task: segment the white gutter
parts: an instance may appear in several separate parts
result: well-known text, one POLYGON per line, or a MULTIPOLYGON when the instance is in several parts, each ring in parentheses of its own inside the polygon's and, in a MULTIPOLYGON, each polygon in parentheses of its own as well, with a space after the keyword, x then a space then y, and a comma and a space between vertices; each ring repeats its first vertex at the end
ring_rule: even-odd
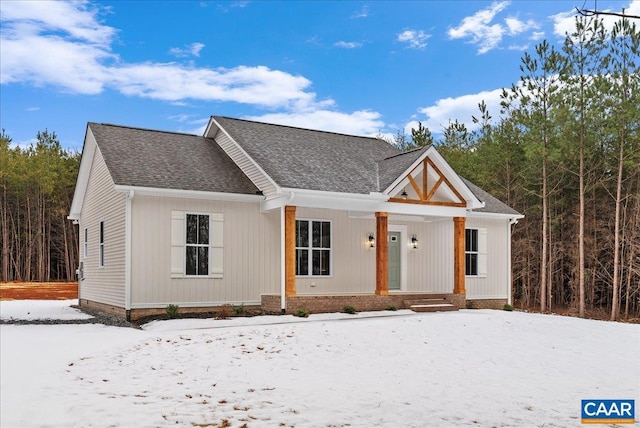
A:
POLYGON ((202 191, 175 189, 170 189, 146 187, 137 186, 115 185, 113 189, 117 192, 128 192, 132 191, 141 196, 152 196, 195 199, 212 200, 259 203, 265 200, 264 196, 260 195, 244 194, 202 191))

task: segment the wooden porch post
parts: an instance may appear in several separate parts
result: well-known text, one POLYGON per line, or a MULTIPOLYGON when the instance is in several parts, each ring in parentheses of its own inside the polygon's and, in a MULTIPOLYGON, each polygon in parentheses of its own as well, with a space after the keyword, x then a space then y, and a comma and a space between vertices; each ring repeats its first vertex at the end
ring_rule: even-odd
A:
POLYGON ((376 220, 376 289, 375 293, 378 295, 388 295, 388 244, 387 240, 388 222, 388 212, 375 212, 376 220))
POLYGON ((454 291, 453 289, 454 294, 466 294, 465 285, 465 229, 466 217, 453 217, 454 225, 454 291))
POLYGON ((296 231, 295 227, 296 213, 296 206, 285 206, 285 294, 287 297, 296 296, 295 268, 296 266, 296 231))

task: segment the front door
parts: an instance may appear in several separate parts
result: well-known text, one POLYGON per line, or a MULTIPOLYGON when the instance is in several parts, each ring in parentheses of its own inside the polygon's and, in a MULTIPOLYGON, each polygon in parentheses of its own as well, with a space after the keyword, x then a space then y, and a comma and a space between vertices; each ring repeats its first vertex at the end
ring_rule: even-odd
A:
POLYGON ((401 286, 401 262, 400 258, 401 242, 401 232, 388 232, 388 290, 400 290, 401 286))

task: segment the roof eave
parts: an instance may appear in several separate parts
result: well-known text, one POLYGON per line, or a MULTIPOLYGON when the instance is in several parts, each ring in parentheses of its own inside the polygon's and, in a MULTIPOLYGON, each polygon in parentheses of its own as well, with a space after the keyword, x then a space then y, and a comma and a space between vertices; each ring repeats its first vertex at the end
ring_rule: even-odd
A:
POLYGON ((191 190, 159 188, 137 186, 119 185, 115 185, 113 189, 117 192, 127 193, 132 191, 134 195, 190 199, 213 200, 240 202, 245 202, 260 203, 266 198, 261 195, 256 195, 240 193, 212 192, 191 190))

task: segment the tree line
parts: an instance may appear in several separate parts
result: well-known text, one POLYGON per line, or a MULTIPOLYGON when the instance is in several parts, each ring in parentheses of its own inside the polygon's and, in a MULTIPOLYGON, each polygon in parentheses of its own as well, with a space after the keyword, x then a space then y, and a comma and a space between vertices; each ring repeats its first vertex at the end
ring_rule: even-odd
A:
POLYGON ((447 124, 439 141, 435 141, 430 131, 421 124, 408 136, 399 131, 392 142, 406 149, 433 143, 455 170, 526 216, 513 229, 513 273, 514 297, 519 305, 526 308, 537 306, 544 312, 567 307, 581 316, 594 311, 606 312, 613 321, 623 313, 626 318, 640 315, 640 36, 635 25, 627 19, 619 20, 611 31, 605 31, 602 21, 596 18, 576 17, 574 32, 566 35, 563 46, 557 49, 545 40, 521 58, 519 82, 502 91, 500 117, 494 121, 484 101, 479 104, 479 114, 471 118, 478 128, 470 133, 464 124, 454 120, 447 124))
POLYGON ((27 148, 11 147, 12 138, 3 129, 0 138, 0 227, 1 247, 0 260, 2 281, 73 281, 78 263, 78 229, 67 218, 73 196, 80 160, 80 153, 63 149, 55 133, 45 130, 37 133, 36 142, 27 148))
MULTIPOLYGON (((543 312, 566 307, 583 317, 594 311, 607 312, 611 319, 640 316, 640 34, 628 19, 619 20, 611 31, 605 31, 602 20, 577 16, 574 30, 558 49, 545 40, 523 55, 520 66, 520 81, 502 90, 500 115, 495 119, 484 102, 479 103, 478 115, 471 118, 477 126, 473 132, 457 120, 451 120, 444 128, 440 139, 436 142, 429 129, 420 124, 407 135, 399 131, 392 142, 404 150, 433 143, 455 170, 526 216, 513 229, 512 249, 514 300, 522 308, 539 307, 543 312)), ((2 281, 74 280, 78 261, 78 230, 67 219, 80 161, 80 154, 62 149, 56 135, 46 130, 37 134, 37 142, 28 148, 12 147, 10 137, 3 132, 0 136, 0 211, 2 281)))

